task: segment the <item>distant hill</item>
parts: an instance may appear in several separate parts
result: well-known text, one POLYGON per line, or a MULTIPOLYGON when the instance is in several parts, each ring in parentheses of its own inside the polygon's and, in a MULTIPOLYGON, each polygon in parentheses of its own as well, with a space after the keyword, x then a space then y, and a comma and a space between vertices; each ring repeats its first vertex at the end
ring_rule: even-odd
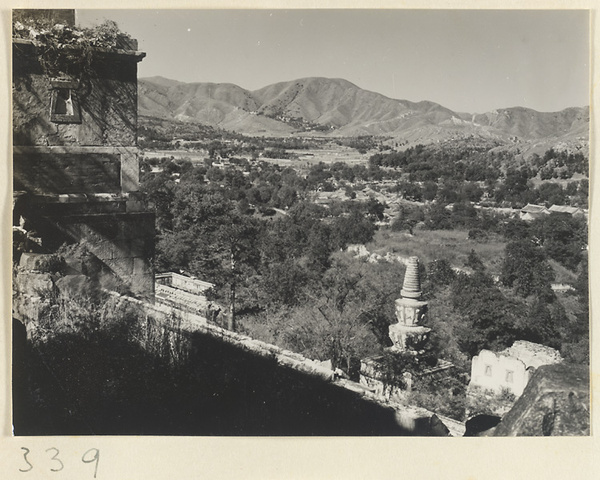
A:
POLYGON ((425 101, 415 103, 405 100, 392 99, 380 94, 362 89, 346 80, 315 77, 277 83, 251 92, 233 84, 185 83, 160 77, 152 77, 139 80, 139 111, 141 115, 201 123, 246 134, 288 135, 295 132, 310 131, 335 136, 382 135, 413 143, 428 143, 451 139, 483 138, 505 143, 526 142, 532 148, 537 145, 541 149, 561 142, 566 145, 586 145, 589 138, 589 109, 573 107, 559 112, 545 113, 522 107, 505 108, 482 114, 458 113, 433 102, 425 101))

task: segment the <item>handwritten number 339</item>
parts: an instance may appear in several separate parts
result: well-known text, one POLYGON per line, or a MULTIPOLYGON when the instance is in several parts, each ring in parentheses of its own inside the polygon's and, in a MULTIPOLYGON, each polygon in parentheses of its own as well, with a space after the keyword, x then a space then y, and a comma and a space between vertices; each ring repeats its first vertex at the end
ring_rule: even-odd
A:
MULTIPOLYGON (((93 447, 84 453, 81 459, 82 463, 95 463, 94 478, 96 478, 99 460, 99 450, 93 447)), ((64 469, 64 463, 58 458, 59 452, 58 448, 53 447, 46 450, 46 453, 53 452, 53 456, 49 459, 53 462, 53 468, 49 468, 53 472, 58 472, 64 469)), ((33 464, 29 461, 28 457, 30 450, 25 447, 20 447, 23 452, 23 458, 27 465, 27 468, 20 468, 19 471, 25 473, 30 471, 34 468, 33 464)))

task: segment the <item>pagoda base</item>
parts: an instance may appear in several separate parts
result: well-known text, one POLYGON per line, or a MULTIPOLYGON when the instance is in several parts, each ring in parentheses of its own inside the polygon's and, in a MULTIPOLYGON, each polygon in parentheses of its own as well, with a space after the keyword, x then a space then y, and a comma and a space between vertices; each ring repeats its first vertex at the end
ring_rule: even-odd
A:
POLYGON ((389 326, 389 336, 393 343, 391 350, 398 352, 413 352, 417 353, 422 345, 427 341, 431 328, 420 326, 405 325, 398 323, 389 326))

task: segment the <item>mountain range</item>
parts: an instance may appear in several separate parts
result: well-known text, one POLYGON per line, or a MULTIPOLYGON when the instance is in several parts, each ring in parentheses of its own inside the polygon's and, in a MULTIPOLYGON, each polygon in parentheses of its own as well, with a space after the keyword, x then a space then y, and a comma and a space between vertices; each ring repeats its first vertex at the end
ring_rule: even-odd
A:
POLYGON ((252 91, 227 83, 185 83, 160 77, 140 78, 138 103, 140 115, 174 120, 195 122, 250 135, 285 135, 302 132, 310 132, 334 136, 378 135, 391 137, 411 143, 428 143, 444 140, 476 137, 507 143, 586 145, 589 138, 589 107, 573 107, 557 112, 540 112, 524 107, 504 108, 481 114, 458 113, 434 102, 426 101, 415 102, 390 98, 380 94, 362 89, 346 80, 315 77, 277 83, 252 91))

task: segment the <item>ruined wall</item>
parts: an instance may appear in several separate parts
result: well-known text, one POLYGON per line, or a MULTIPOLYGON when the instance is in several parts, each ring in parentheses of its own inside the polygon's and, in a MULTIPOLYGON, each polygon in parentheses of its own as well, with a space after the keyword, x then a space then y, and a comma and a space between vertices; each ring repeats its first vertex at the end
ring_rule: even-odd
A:
POLYGON ((27 146, 37 145, 42 146, 54 145, 73 146, 135 146, 137 130, 137 62, 144 56, 134 51, 106 52, 96 52, 85 74, 72 90, 78 99, 81 118, 79 123, 56 123, 51 120, 50 112, 53 87, 52 79, 44 71, 38 59, 35 47, 29 43, 15 39, 13 43, 13 144, 27 146))
POLYGON ((514 406, 503 418, 493 433, 494 436, 585 436, 590 435, 590 372, 588 367, 580 365, 555 364, 541 366, 536 372, 522 395, 517 401, 514 406))
POLYGON ((137 64, 145 54, 136 51, 138 43, 124 35, 116 49, 96 49, 84 52, 68 47, 85 59, 81 75, 68 78, 54 78, 39 56, 40 52, 29 40, 13 39, 13 156, 14 190, 19 193, 14 212, 14 225, 23 224, 26 232, 36 232, 40 252, 53 252, 63 244, 85 243, 106 269, 116 276, 134 295, 152 299, 154 286, 151 262, 154 252, 154 214, 147 211, 139 189, 139 170, 137 140, 137 64), (68 92, 73 114, 66 117, 56 114, 57 92, 68 92))
POLYGON ((36 193, 71 193, 137 191, 139 179, 136 142, 137 128, 137 63, 143 56, 134 51, 117 53, 101 52, 95 54, 82 80, 70 83, 75 101, 75 109, 80 115, 79 121, 66 123, 53 121, 51 110, 52 99, 56 84, 43 70, 33 45, 14 39, 13 48, 13 130, 15 190, 36 193))
POLYGON ((515 358, 502 355, 498 355, 493 352, 486 350, 482 350, 479 355, 472 358, 471 379, 471 384, 487 389, 499 394, 504 388, 517 396, 521 395, 526 386, 530 376, 523 362, 515 358))

